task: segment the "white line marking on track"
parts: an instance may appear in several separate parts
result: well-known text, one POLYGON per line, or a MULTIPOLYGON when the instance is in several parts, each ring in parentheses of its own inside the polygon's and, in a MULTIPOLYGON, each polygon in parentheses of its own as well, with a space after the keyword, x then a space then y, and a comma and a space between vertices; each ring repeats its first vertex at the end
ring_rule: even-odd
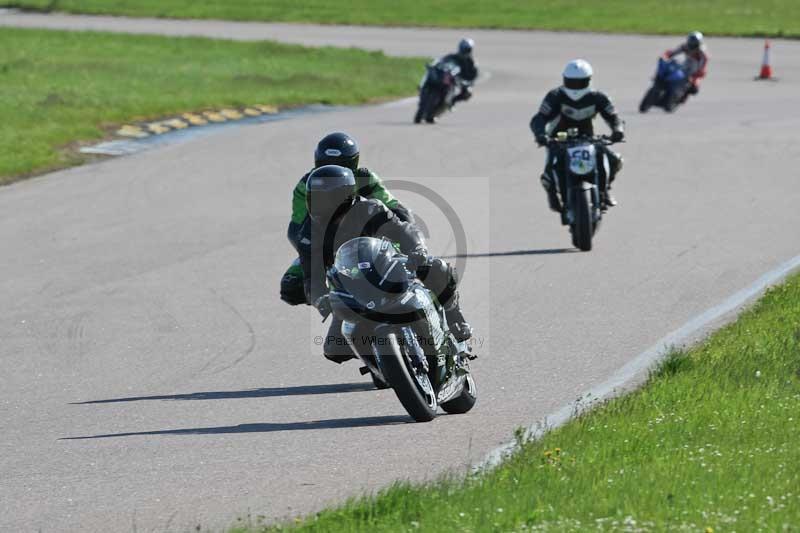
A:
MULTIPOLYGON (((794 270, 800 268, 800 254, 765 274, 749 286, 735 293, 719 304, 694 317, 678 329, 670 333, 623 366, 607 380, 589 390, 582 398, 588 398, 594 401, 606 399, 614 396, 619 389, 629 383, 643 371, 650 368, 667 354, 671 348, 679 345, 718 319, 742 306, 761 294, 769 287, 781 281, 794 270)), ((533 439, 539 439, 548 431, 567 423, 581 407, 581 400, 565 405, 542 420, 526 428, 526 437, 533 439)), ((492 450, 483 461, 474 467, 475 471, 494 468, 500 464, 502 460, 518 448, 518 443, 513 441, 492 450)))

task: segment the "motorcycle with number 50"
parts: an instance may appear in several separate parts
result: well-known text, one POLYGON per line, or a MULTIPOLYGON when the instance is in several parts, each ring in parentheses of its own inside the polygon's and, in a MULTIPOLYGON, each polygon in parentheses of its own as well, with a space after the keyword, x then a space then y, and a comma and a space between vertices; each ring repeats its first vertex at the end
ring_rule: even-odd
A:
POLYGON ((475 358, 466 342, 458 342, 449 330, 445 311, 434 294, 406 269, 407 257, 399 253, 389 240, 370 237, 358 237, 345 242, 337 251, 333 265, 327 272, 330 307, 335 316, 342 320, 342 334, 355 354, 364 364, 362 374, 371 373, 378 388, 391 387, 408 413, 418 422, 433 420, 439 407, 451 414, 465 413, 472 408, 477 398, 476 384, 470 372, 469 361, 475 358))
POLYGON ((579 135, 577 129, 572 128, 566 132, 562 131, 548 141, 548 146, 553 155, 552 169, 555 174, 555 182, 563 202, 562 223, 569 226, 574 246, 583 251, 590 251, 592 247, 592 240, 600 224, 605 209, 602 203, 600 187, 601 171, 607 177, 610 171, 608 159, 603 150, 599 150, 597 146, 607 146, 615 143, 607 136, 597 136, 579 135))

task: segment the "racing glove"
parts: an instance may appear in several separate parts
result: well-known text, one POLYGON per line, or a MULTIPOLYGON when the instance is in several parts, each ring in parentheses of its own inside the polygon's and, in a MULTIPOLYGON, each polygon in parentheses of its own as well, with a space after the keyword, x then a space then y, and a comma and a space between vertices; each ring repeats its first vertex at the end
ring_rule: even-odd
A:
POLYGON ((612 142, 619 142, 623 141, 625 137, 624 132, 619 130, 616 130, 612 132, 611 139, 612 142))
POLYGON ((423 248, 419 248, 408 254, 408 259, 406 263, 406 267, 409 272, 414 273, 421 267, 426 265, 430 263, 430 258, 427 251, 423 248))

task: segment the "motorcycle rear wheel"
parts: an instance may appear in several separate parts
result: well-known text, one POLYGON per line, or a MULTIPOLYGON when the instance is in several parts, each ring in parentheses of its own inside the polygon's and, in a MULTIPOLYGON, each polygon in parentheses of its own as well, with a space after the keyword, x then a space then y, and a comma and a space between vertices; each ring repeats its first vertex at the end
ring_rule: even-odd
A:
POLYGON ((412 367, 405 353, 405 347, 399 344, 396 334, 391 333, 386 336, 386 342, 382 347, 379 359, 384 376, 389 385, 393 388, 398 399, 411 417, 418 422, 425 422, 433 420, 436 416, 438 403, 434 389, 426 373, 412 367))

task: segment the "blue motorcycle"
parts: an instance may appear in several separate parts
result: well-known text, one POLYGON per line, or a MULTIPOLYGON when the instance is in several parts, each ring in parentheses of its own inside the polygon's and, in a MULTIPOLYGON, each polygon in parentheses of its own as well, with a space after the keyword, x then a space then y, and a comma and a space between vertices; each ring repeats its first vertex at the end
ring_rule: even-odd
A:
POLYGON ((673 59, 659 58, 658 64, 652 87, 646 93, 639 106, 639 112, 644 113, 654 106, 663 108, 666 112, 672 112, 683 101, 689 86, 688 78, 680 63, 673 59))

